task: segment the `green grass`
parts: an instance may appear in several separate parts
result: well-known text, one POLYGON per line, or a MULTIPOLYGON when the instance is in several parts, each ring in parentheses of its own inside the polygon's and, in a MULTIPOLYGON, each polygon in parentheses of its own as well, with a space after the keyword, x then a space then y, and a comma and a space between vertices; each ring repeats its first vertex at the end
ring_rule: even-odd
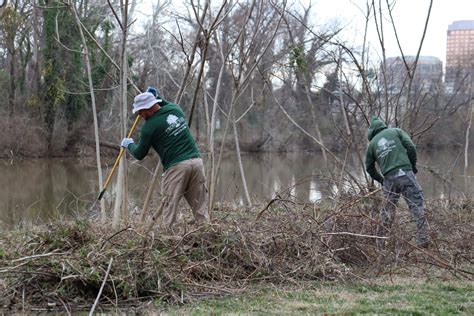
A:
POLYGON ((332 283, 317 283, 307 284, 300 288, 289 288, 283 289, 267 288, 250 290, 243 294, 211 299, 169 310, 166 314, 177 315, 185 314, 196 315, 248 314, 255 315, 298 315, 321 314, 368 314, 425 315, 474 315, 474 286, 472 282, 462 281, 451 281, 447 282, 435 281, 424 282, 413 279, 398 279, 393 283, 382 280, 378 280, 369 284, 350 284, 344 285, 332 283))

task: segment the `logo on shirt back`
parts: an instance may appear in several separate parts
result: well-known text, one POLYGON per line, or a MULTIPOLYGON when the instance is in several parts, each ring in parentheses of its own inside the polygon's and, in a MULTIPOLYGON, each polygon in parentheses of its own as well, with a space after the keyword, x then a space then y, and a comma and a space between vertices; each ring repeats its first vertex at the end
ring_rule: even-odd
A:
POLYGON ((377 156, 380 158, 384 157, 392 151, 392 149, 396 147, 395 142, 394 140, 387 140, 386 138, 382 137, 377 143, 377 156))
POLYGON ((168 115, 167 120, 168 125, 172 126, 177 124, 178 120, 178 117, 174 115, 170 114, 172 115, 168 115))
POLYGON ((169 116, 168 114, 166 121, 169 125, 167 129, 166 128, 166 133, 175 136, 179 134, 184 130, 186 129, 186 124, 184 118, 185 117, 177 117, 176 115, 170 114, 169 116))

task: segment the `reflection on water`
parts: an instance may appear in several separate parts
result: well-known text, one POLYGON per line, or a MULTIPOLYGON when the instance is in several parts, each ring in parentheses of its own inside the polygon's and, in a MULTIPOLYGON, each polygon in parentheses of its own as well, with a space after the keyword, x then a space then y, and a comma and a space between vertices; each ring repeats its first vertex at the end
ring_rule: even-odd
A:
MULTIPOLYGON (((90 162, 68 159, 40 159, 18 161, 0 160, 0 221, 9 225, 25 222, 34 223, 56 216, 66 216, 87 211, 99 192, 96 167, 90 162)), ((275 198, 278 194, 290 197, 301 202, 317 202, 326 197, 334 195, 338 188, 331 179, 339 179, 340 172, 331 174, 334 168, 325 166, 321 155, 300 153, 278 154, 250 154, 242 156, 250 195, 252 199, 258 200, 275 198)), ((420 153, 420 165, 429 166, 431 171, 425 168, 419 168, 418 178, 425 192, 426 198, 446 197, 463 188, 464 182, 462 177, 463 167, 456 164, 458 153, 454 151, 431 153, 420 153), (451 180, 448 176, 451 170, 455 176, 451 180)), ((221 172, 216 192, 218 201, 233 201, 240 204, 245 203, 238 165, 234 156, 230 155, 222 161, 221 172)), ((129 197, 132 208, 142 206, 147 189, 156 160, 148 157, 143 163, 131 160, 129 166, 129 197)), ((355 177, 363 178, 362 169, 355 158, 347 164, 355 177)), ((111 194, 115 180, 107 191, 106 196, 109 204, 111 194)), ((108 175, 110 164, 103 168, 104 176, 108 175)), ((159 185, 157 185, 155 199, 159 201, 159 185)), ((474 174, 474 170, 469 170, 470 174, 474 174)))
POLYGON ((81 167, 72 161, 38 160, 28 160, 19 162, 13 161, 0 161, 0 220, 7 223, 17 223, 21 221, 34 222, 50 217, 53 213, 68 215, 75 211, 80 212, 81 208, 82 194, 92 191, 93 185, 88 176, 81 171, 81 167))
POLYGON ((309 195, 308 200, 311 202, 317 202, 321 200, 321 192, 318 190, 316 182, 317 181, 311 180, 310 184, 309 195))

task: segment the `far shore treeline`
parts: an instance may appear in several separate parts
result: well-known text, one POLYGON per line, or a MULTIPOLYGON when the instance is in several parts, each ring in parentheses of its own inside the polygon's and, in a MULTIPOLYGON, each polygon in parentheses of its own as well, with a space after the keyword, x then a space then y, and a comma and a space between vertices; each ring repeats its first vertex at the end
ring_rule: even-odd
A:
MULTIPOLYGON (((366 145, 366 129, 371 115, 380 115, 390 126, 398 126, 409 132, 417 145, 426 147, 451 146, 463 147, 470 128, 470 93, 463 80, 455 89, 446 90, 441 78, 423 78, 421 67, 416 67, 415 58, 407 58, 402 72, 394 72, 378 52, 382 49, 362 42, 355 47, 344 40, 344 24, 318 25, 313 21, 314 7, 290 6, 284 1, 240 1, 238 6, 228 3, 207 5, 207 1, 191 10, 191 2, 181 11, 170 1, 161 1, 145 13, 137 1, 130 1, 126 16, 118 1, 33 1, 11 1, 0 10, 0 104, 2 139, 0 154, 2 158, 94 155, 97 140, 104 155, 115 155, 119 142, 133 120, 130 110, 133 97, 149 85, 156 86, 165 98, 179 103, 191 119, 192 131, 205 151, 224 149, 256 152, 265 151, 321 151, 344 152, 346 148, 362 152, 366 145), (94 115, 97 116, 98 140, 94 135, 94 115), (127 78, 127 89, 123 91, 124 73, 127 78), (123 27, 124 18, 128 21, 128 29, 123 27)), ((369 19, 368 28, 378 27, 379 32, 394 32, 391 25, 379 26, 369 19)), ((460 69, 462 75, 470 70, 460 69)))

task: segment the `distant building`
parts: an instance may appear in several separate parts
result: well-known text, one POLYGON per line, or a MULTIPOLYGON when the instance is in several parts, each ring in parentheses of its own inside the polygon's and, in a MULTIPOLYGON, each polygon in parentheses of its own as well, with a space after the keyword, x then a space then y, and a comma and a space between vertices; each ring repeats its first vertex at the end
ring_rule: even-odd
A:
MULTIPOLYGON (((431 56, 419 56, 415 73, 412 85, 412 91, 434 92, 439 90, 442 82, 442 62, 439 58, 431 56)), ((386 73, 387 91, 391 94, 397 94, 407 88, 409 79, 407 67, 413 71, 413 67, 416 60, 416 56, 405 56, 405 61, 400 57, 390 57, 386 59, 386 63, 387 69, 386 73)), ((383 76, 379 77, 383 80, 383 76)))
POLYGON ((462 21, 455 21, 449 25, 447 33, 446 66, 445 83, 448 92, 458 91, 456 90, 466 88, 473 84, 474 78, 471 80, 470 76, 474 69, 474 20, 464 20, 462 21))

